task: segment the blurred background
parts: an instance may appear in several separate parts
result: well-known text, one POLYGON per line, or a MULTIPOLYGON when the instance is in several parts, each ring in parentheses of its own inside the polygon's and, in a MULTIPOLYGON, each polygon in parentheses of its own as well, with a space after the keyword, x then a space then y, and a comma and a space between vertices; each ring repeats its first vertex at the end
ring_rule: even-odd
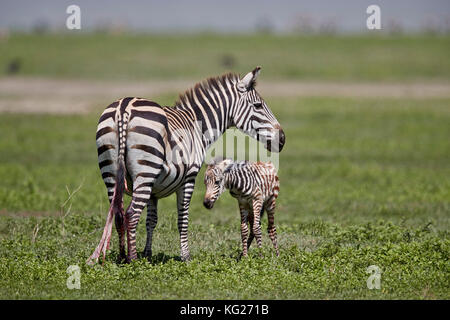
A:
POLYGON ((369 30, 365 24, 369 16, 365 11, 372 1, 351 0, 342 2, 326 1, 274 1, 243 2, 235 0, 220 2, 202 0, 186 1, 75 1, 57 1, 45 0, 36 2, 6 0, 1 2, 0 19, 0 74, 91 79, 199 79, 228 70, 244 73, 255 64, 262 64, 266 79, 362 80, 404 80, 416 78, 441 79, 447 77, 448 65, 447 53, 448 45, 447 36, 450 30, 450 2, 443 0, 422 1, 418 0, 378 1, 381 12, 381 30, 369 30), (73 3, 80 7, 80 29, 69 30, 65 25, 70 15, 65 11, 73 3))
POLYGON ((82 28, 86 31, 98 31, 167 32, 199 32, 242 33, 263 32, 286 33, 294 32, 307 33, 360 33, 366 31, 366 7, 376 3, 382 10, 383 30, 387 32, 448 32, 450 27, 449 8, 449 1, 441 0, 422 1, 418 0, 399 0, 395 1, 381 0, 376 1, 364 0, 349 0, 340 2, 324 0, 314 1, 285 0, 277 2, 267 0, 242 2, 237 0, 230 0, 225 2, 201 0, 138 1, 102 0, 98 1, 80 0, 76 1, 64 0, 60 1, 44 0, 37 2, 22 0, 3 0, 0 16, 0 28, 28 31, 60 31, 65 28, 66 18, 64 14, 68 6, 74 4, 80 6, 83 14, 82 28))
POLYGON ((369 15, 366 11, 373 1, 272 1, 244 2, 232 0, 224 2, 198 0, 192 1, 57 1, 45 0, 36 2, 4 0, 0 5, 0 111, 29 112, 46 110, 52 112, 84 112, 92 109, 94 100, 114 99, 123 95, 139 95, 148 97, 157 94, 179 92, 205 77, 231 71, 243 74, 258 65, 263 67, 260 91, 282 96, 297 95, 335 95, 394 96, 409 94, 426 96, 434 94, 447 95, 450 64, 449 60, 450 2, 443 0, 421 1, 376 1, 381 11, 381 30, 368 30, 366 23, 369 15), (65 10, 74 4, 80 7, 80 29, 67 29, 66 22, 72 15, 65 10))

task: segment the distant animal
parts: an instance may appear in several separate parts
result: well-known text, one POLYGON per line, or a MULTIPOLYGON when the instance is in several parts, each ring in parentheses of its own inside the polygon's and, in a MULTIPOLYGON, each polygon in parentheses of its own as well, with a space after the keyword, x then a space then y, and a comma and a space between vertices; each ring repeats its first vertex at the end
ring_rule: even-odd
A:
POLYGON ((157 222, 157 200, 175 192, 177 196, 178 224, 182 260, 189 260, 190 256, 188 245, 188 213, 196 176, 201 168, 208 147, 215 141, 229 128, 233 126, 263 143, 266 149, 279 153, 285 144, 285 136, 279 123, 265 102, 255 89, 255 83, 261 68, 257 67, 242 78, 238 75, 231 73, 205 80, 183 93, 173 107, 162 107, 158 103, 141 98, 127 97, 114 102, 105 109, 100 118, 97 129, 96 138, 99 165, 102 177, 107 189, 110 207, 100 244, 86 262, 91 263, 97 261, 102 252, 104 260, 110 242, 113 219, 119 236, 119 259, 129 261, 136 259, 136 228, 142 211, 148 204, 147 227, 147 240, 143 256, 150 258, 152 254, 152 235, 157 222), (123 207, 123 193, 127 191, 132 195, 131 203, 124 213, 123 207), (125 251, 125 231, 127 240, 127 255, 125 251))
POLYGON ((245 257, 254 238, 256 238, 258 248, 261 248, 261 217, 266 210, 268 218, 268 232, 278 257, 279 253, 277 239, 276 228, 274 222, 274 217, 276 202, 279 192, 279 179, 277 175, 277 170, 271 162, 250 162, 246 161, 234 162, 228 159, 222 160, 215 159, 207 168, 205 174, 204 182, 206 186, 206 191, 204 199, 204 206, 210 210, 222 192, 227 188, 231 195, 238 200, 241 219, 242 255, 245 257), (248 236, 248 222, 250 229, 250 236, 248 236))
POLYGON ((18 58, 14 58, 7 64, 6 71, 7 74, 12 75, 17 73, 20 71, 22 64, 21 60, 18 58))

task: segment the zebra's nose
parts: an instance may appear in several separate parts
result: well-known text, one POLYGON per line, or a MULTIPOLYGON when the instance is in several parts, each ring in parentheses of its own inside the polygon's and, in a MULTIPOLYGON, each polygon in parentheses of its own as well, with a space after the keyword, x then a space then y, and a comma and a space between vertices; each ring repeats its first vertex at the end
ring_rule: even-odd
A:
POLYGON ((276 138, 278 138, 278 143, 279 143, 277 152, 281 152, 285 143, 285 136, 284 132, 279 124, 278 123, 274 125, 274 129, 276 130, 274 140, 274 142, 276 142, 276 138))
POLYGON ((208 209, 212 209, 212 208, 214 204, 210 199, 207 199, 205 198, 203 203, 206 208, 208 209))
POLYGON ((285 142, 285 135, 283 130, 281 129, 280 128, 279 135, 279 152, 283 149, 285 142))

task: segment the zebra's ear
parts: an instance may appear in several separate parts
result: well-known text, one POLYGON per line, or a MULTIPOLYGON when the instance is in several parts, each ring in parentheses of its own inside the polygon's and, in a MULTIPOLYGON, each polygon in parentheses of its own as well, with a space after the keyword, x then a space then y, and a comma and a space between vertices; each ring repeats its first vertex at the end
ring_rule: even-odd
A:
POLYGON ((223 161, 224 159, 224 157, 219 155, 220 156, 217 156, 210 161, 209 165, 217 165, 223 161))
POLYGON ((218 164, 220 165, 218 165, 221 170, 224 171, 234 162, 230 159, 224 159, 223 161, 218 164))
POLYGON ((261 68, 260 66, 257 66, 254 70, 250 72, 243 77, 238 84, 238 86, 242 89, 248 90, 252 89, 255 85, 256 84, 256 80, 260 72, 261 68))

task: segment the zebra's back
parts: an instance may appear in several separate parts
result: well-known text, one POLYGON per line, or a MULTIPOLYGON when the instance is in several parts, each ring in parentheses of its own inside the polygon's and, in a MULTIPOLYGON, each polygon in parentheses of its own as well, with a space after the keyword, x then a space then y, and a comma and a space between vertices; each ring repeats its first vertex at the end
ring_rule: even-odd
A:
POLYGON ((129 191, 135 189, 143 188, 142 193, 150 189, 146 182, 151 177, 154 181, 151 191, 153 196, 157 198, 165 197, 175 192, 183 183, 190 172, 192 165, 190 160, 180 159, 179 154, 187 156, 192 152, 176 139, 189 134, 180 119, 189 120, 183 112, 162 107, 155 102, 139 98, 128 97, 117 101, 108 106, 101 115, 97 129, 97 146, 100 169, 111 200, 113 194, 120 145, 124 153, 129 191), (175 161, 172 161, 172 157, 178 157, 175 161), (174 137, 173 132, 179 132, 174 137))
POLYGON ((261 183, 260 187, 265 197, 275 196, 276 199, 279 193, 280 185, 276 167, 274 165, 272 162, 259 162, 261 161, 252 164, 256 167, 256 169, 260 178, 261 183))
POLYGON ((160 173, 165 157, 167 145, 168 127, 167 117, 163 109, 159 104, 145 99, 128 97, 117 101, 108 106, 101 115, 98 125, 96 137, 97 144, 99 167, 111 198, 113 192, 120 148, 124 154, 127 173, 134 183, 133 189, 145 188, 145 180, 150 177, 156 178, 160 173))
POLYGON ((230 168, 226 170, 226 173, 231 176, 229 180, 230 182, 229 189, 232 196, 236 198, 246 199, 249 201, 256 197, 260 198, 264 201, 272 197, 278 198, 280 185, 276 167, 270 162, 253 162, 243 161, 233 164, 230 168))

